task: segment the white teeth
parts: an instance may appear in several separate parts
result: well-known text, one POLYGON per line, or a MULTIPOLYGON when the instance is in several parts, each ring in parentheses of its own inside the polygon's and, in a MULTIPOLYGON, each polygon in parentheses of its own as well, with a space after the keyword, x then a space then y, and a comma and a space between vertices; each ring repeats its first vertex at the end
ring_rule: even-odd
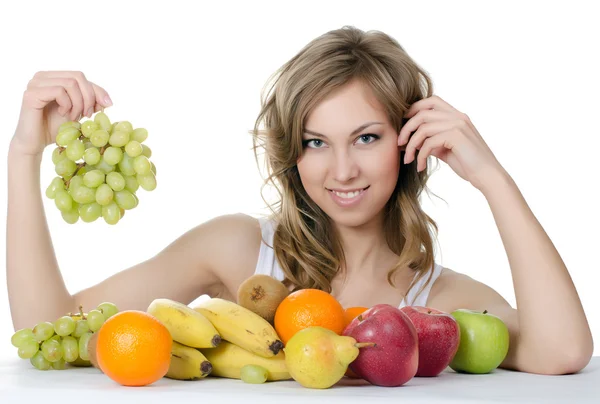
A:
POLYGON ((353 198, 359 195, 362 191, 356 191, 348 193, 342 192, 333 191, 336 195, 342 198, 346 198, 348 199, 353 198))

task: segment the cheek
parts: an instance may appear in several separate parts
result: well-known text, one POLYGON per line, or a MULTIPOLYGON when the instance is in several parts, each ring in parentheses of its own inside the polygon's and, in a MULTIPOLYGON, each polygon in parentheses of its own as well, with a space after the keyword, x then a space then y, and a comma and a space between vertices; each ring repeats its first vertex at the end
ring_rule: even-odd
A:
POLYGON ((298 170, 302 183, 307 191, 311 186, 311 184, 318 183, 321 179, 322 173, 322 169, 319 165, 319 160, 317 159, 311 158, 311 156, 303 156, 297 163, 298 170))
POLYGON ((376 171, 380 178, 389 180, 395 182, 397 178, 400 166, 399 157, 399 152, 397 148, 395 150, 392 146, 391 148, 387 148, 384 152, 378 154, 376 161, 374 165, 374 171, 376 171))

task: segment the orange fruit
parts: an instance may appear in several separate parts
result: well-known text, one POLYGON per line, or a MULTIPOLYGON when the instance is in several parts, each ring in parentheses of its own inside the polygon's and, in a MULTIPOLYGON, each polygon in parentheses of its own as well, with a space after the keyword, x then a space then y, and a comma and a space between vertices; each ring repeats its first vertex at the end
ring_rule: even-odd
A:
POLYGON ((297 332, 303 329, 313 326, 320 326, 340 334, 344 331, 345 317, 344 310, 340 303, 329 293, 316 289, 303 289, 290 294, 279 304, 275 314, 274 323, 275 329, 284 344, 297 332))
POLYGON ((355 306, 357 307, 352 307, 345 309, 345 326, 344 328, 352 322, 352 320, 362 313, 368 309, 367 307, 355 306))
POLYGON ((127 310, 118 313, 109 318, 98 331, 96 346, 96 356, 99 367, 105 374, 118 383, 125 386, 143 386, 151 384, 166 375, 170 365, 172 338, 167 328, 155 317, 143 311, 127 310))

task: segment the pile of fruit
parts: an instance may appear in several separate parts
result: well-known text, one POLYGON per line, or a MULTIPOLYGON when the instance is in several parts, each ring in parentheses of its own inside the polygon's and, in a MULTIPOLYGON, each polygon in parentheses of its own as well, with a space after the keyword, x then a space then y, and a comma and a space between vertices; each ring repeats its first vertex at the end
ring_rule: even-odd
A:
POLYGON ((121 220, 126 211, 137 207, 139 202, 136 192, 140 187, 147 191, 153 191, 157 185, 155 164, 149 160, 153 152, 144 142, 148 136, 148 131, 144 128, 134 128, 129 121, 121 121, 112 123, 104 111, 96 113, 94 118, 83 122, 69 121, 61 125, 56 136, 56 146, 51 156, 57 175, 46 188, 46 196, 54 201, 64 220, 70 224, 76 223, 80 217, 83 222, 93 222, 102 217, 107 224, 114 225, 121 220))
POLYGON ((146 386, 164 377, 179 380, 201 380, 210 377, 232 378, 255 384, 285 380, 294 380, 304 387, 319 389, 330 388, 344 377, 359 378, 378 386, 402 386, 415 377, 436 377, 448 367, 460 373, 489 373, 500 365, 508 353, 508 329, 501 319, 488 313, 461 309, 448 314, 432 308, 407 306, 400 309, 386 304, 344 309, 331 294, 315 289, 305 289, 290 293, 282 283, 268 276, 254 275, 240 286, 236 302, 211 297, 192 307, 166 298, 155 299, 145 311, 129 310, 118 312, 114 304, 104 303, 88 313, 70 314, 52 323, 42 323, 33 328, 16 331, 12 339, 20 357, 31 361, 32 365, 41 370, 63 369, 69 364, 77 366, 95 366, 117 383, 127 386, 146 386))

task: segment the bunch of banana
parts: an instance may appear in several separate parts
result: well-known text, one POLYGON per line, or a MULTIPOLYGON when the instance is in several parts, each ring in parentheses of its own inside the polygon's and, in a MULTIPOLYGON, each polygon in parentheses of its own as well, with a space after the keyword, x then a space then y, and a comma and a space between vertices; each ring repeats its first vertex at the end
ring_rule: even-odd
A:
POLYGON ((223 339, 263 358, 271 358, 278 354, 284 346, 272 325, 262 317, 248 309, 236 303, 219 298, 212 298, 199 303, 192 309, 200 313, 210 321, 223 339))
POLYGON ((211 376, 240 379, 242 367, 250 364, 264 367, 268 371, 267 381, 290 380, 291 376, 286 367, 284 352, 282 351, 270 358, 266 358, 248 351, 232 343, 223 340, 218 347, 200 350, 212 365, 212 369, 211 376))
POLYGON ((167 328, 173 339, 170 366, 166 377, 179 380, 194 380, 203 378, 211 373, 212 365, 201 352, 198 348, 212 348, 218 346, 221 342, 221 336, 211 322, 200 313, 181 303, 165 298, 160 298, 154 300, 148 307, 147 312, 157 318, 167 328))

